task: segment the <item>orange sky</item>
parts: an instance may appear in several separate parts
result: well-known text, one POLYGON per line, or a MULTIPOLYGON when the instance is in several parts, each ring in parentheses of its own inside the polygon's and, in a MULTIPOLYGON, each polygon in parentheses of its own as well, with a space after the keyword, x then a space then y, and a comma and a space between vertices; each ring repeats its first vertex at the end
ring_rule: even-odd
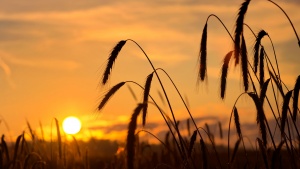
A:
MULTIPOLYGON (((15 137, 24 131, 28 132, 26 119, 39 134, 39 121, 43 125, 45 132, 49 132, 51 123, 55 117, 61 122, 67 116, 72 115, 77 116, 83 121, 83 128, 78 138, 88 138, 92 136, 100 138, 109 138, 124 137, 129 118, 137 103, 132 96, 127 88, 123 88, 106 106, 100 114, 95 110, 105 91, 111 86, 121 81, 132 80, 144 85, 146 76, 152 71, 150 66, 140 50, 131 42, 127 43, 122 50, 114 68, 109 85, 105 88, 99 85, 100 79, 110 51, 119 40, 131 38, 135 40, 144 48, 156 67, 164 68, 174 80, 183 95, 187 97, 194 117, 203 118, 205 122, 214 125, 220 120, 226 128, 232 106, 237 96, 242 92, 242 88, 238 70, 231 69, 229 73, 229 81, 226 101, 221 101, 218 96, 220 71, 222 59, 232 48, 232 42, 219 22, 213 18, 209 19, 208 30, 208 81, 197 88, 196 84, 197 76, 197 64, 200 39, 207 16, 213 13, 221 18, 229 30, 233 32, 236 15, 241 2, 236 0, 226 4, 222 0, 211 2, 177 0, 173 1, 142 1, 132 0, 127 2, 86 0, 87 1, 55 0, 48 0, 42 1, 32 0, 19 2, 4 0, 0 0, 0 76, 1 80, 0 111, 1 118, 8 124, 11 136, 15 137)), ((253 1, 249 6, 245 21, 256 32, 262 29, 269 33, 275 46, 284 82, 291 88, 300 72, 299 63, 299 49, 295 35, 288 21, 280 10, 270 3, 263 1, 253 1)), ((300 29, 299 1, 277 1, 288 13, 298 33, 300 29)), ((160 136, 166 129, 161 116, 154 108, 150 108, 149 124, 145 127, 160 136)), ((188 116, 182 104, 172 88, 167 87, 176 113, 177 120, 185 120, 188 116)), ((240 100, 240 116, 242 123, 255 123, 255 116, 254 109, 244 108, 243 103, 249 102, 249 98, 245 97, 240 100)), ((245 34, 250 56, 255 39, 250 31, 246 30, 245 34)), ((155 78, 151 93, 159 100, 157 93, 160 89, 155 78)), ((268 38, 263 40, 267 53, 273 54, 268 38)), ((142 99, 142 91, 135 86, 131 85, 138 97, 142 99)), ((0 127, 0 133, 7 133, 7 129, 2 121, 0 127)), ((162 78, 165 84, 169 86, 169 81, 162 73, 162 78)), ((204 125, 203 121, 199 120, 199 124, 204 125)))

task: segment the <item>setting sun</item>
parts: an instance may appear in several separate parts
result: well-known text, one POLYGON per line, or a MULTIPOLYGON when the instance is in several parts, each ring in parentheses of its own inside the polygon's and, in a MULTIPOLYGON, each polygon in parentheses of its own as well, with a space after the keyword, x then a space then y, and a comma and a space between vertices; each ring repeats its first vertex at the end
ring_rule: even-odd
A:
POLYGON ((62 125, 63 125, 63 129, 65 133, 70 134, 75 134, 79 132, 81 128, 81 124, 80 120, 76 117, 72 116, 68 116, 70 117, 65 118, 62 125))

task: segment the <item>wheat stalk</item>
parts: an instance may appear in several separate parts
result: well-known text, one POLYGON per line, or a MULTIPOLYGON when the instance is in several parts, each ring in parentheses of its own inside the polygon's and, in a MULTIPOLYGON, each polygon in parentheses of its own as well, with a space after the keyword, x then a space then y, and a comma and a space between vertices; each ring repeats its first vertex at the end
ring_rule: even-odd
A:
POLYGON ((239 138, 236 142, 234 148, 231 158, 230 163, 232 164, 234 161, 236 154, 238 150, 239 144, 240 146, 241 138, 240 136, 239 138))
POLYGON ((258 34, 256 38, 256 40, 254 46, 254 64, 253 62, 254 73, 257 73, 257 69, 259 60, 259 50, 260 52, 259 47, 260 47, 262 38, 266 35, 268 34, 263 30, 261 30, 258 34))
POLYGON ((202 34, 200 49, 199 55, 200 59, 199 76, 199 77, 202 82, 205 78, 207 69, 206 58, 207 60, 207 21, 203 29, 202 34))
POLYGON ((107 82, 109 78, 109 76, 111 73, 113 65, 119 53, 124 45, 125 45, 126 41, 122 40, 118 42, 116 46, 115 46, 111 52, 107 62, 107 65, 103 75, 102 82, 102 83, 104 86, 107 82))
POLYGON ((144 91, 143 103, 144 105, 143 110, 142 123, 144 127, 146 123, 146 119, 148 104, 148 99, 150 91, 151 84, 153 76, 153 73, 149 74, 146 80, 145 87, 144 86, 144 91))
POLYGON ((121 82, 117 84, 110 89, 105 95, 100 103, 98 107, 98 111, 102 110, 102 109, 111 97, 112 96, 127 82, 121 82))
POLYGON ((144 105, 145 104, 138 104, 138 105, 134 111, 134 113, 133 113, 128 127, 127 142, 126 148, 127 150, 127 168, 130 169, 134 169, 134 165, 135 149, 135 132, 137 125, 137 118, 141 110, 143 109, 144 105))
POLYGON ((55 118, 54 118, 56 126, 57 132, 57 136, 58 146, 59 154, 59 158, 62 159, 62 145, 61 147, 62 144, 60 130, 59 123, 57 119, 55 118))
POLYGON ((236 22, 236 26, 234 34, 234 50, 235 64, 236 66, 239 62, 240 48, 241 39, 241 36, 243 32, 243 28, 244 18, 247 11, 248 6, 250 2, 250 0, 245 0, 242 4, 239 10, 239 11, 236 22))
POLYGON ((264 52, 265 54, 264 49, 265 48, 261 47, 260 54, 260 59, 259 64, 260 62, 259 67, 260 72, 259 76, 260 78, 259 77, 260 81, 259 79, 261 89, 264 83, 264 52))
POLYGON ((265 168, 268 169, 269 167, 267 156, 266 152, 265 145, 262 140, 261 141, 258 137, 257 139, 258 143, 259 143, 259 147, 263 157, 264 165, 265 163, 265 168))
POLYGON ((270 81, 270 77, 267 81, 266 79, 266 83, 265 81, 261 89, 260 95, 259 99, 260 98, 261 105, 263 105, 265 97, 266 97, 266 93, 268 86, 268 85, 270 81))
POLYGON ((226 85, 226 81, 228 72, 229 62, 231 58, 233 51, 231 51, 227 53, 223 61, 222 69, 221 74, 221 86, 220 84, 221 91, 220 89, 221 93, 221 95, 220 93, 222 99, 226 98, 225 97, 226 85))
POLYGON ((9 150, 8 152, 8 147, 4 138, 5 137, 4 133, 1 138, 1 148, 3 152, 4 150, 4 153, 7 159, 7 161, 10 161, 9 150))
POLYGON ((234 120, 237 132, 238 135, 241 139, 242 136, 241 129, 240 125, 238 112, 236 107, 234 107, 234 120))
POLYGON ((284 98, 283 104, 282 107, 281 123, 280 130, 281 128, 281 136, 284 136, 285 125, 287 118, 287 112, 289 108, 289 102, 292 95, 293 90, 291 90, 287 92, 284 98))
POLYGON ((257 95, 257 94, 252 93, 248 93, 248 94, 253 100, 255 104, 257 112, 257 116, 256 120, 258 125, 259 123, 259 126, 262 137, 263 142, 266 147, 267 143, 267 135, 266 128, 264 120, 265 120, 265 114, 261 103, 257 95))
POLYGON ((195 143, 197 134, 197 130, 195 130, 192 135, 190 141, 188 152, 188 157, 191 158, 192 151, 195 143))
POLYGON ((200 138, 200 142, 202 157, 203 169, 208 169, 208 162, 207 153, 207 149, 205 144, 202 138, 200 138))
POLYGON ((243 33, 242 35, 241 50, 241 62, 242 74, 244 86, 244 90, 247 91, 248 91, 249 86, 248 73, 248 57, 246 44, 243 33))

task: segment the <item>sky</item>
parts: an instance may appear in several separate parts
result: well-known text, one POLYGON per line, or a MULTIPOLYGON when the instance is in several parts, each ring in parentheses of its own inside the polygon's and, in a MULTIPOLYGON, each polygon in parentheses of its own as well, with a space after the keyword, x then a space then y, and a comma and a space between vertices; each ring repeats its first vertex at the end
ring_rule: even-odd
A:
MULTIPOLYGON (((120 53, 114 67, 110 81, 106 86, 99 85, 110 51, 119 40, 133 39, 143 48, 157 69, 162 68, 168 72, 184 97, 188 102, 193 116, 201 127, 206 123, 216 131, 216 123, 221 122, 225 132, 226 131, 232 107, 238 96, 243 92, 239 69, 231 66, 229 72, 227 92, 225 101, 219 98, 219 79, 222 60, 226 53, 233 49, 232 41, 218 20, 212 17, 208 22, 208 39, 207 50, 208 79, 204 82, 197 85, 198 57, 201 35, 207 18, 211 13, 217 15, 232 33, 234 29, 236 15, 242 1, 238 0, 224 1, 189 0, 137 1, 139 0, 117 1, 81 0, 77 1, 65 0, 39 0, 18 1, 0 0, 0 91, 0 133, 8 135, 10 139, 14 139, 24 131, 29 134, 27 120, 38 135, 42 127, 47 138, 54 123, 54 118, 61 122, 67 116, 76 116, 81 119, 83 128, 76 137, 86 140, 92 137, 104 139, 113 139, 124 140, 130 117, 137 104, 141 101, 143 92, 140 88, 133 84, 123 88, 111 99, 101 112, 97 112, 97 106, 109 88, 121 81, 134 81, 143 85, 148 74, 152 72, 151 67, 143 54, 133 42, 127 42, 120 53), (138 99, 136 101, 128 88, 133 90, 138 99)), ((263 29, 269 34, 275 47, 282 79, 291 89, 300 71, 299 47, 293 30, 285 16, 275 5, 263 0, 252 0, 249 6, 245 21, 256 33, 263 29)), ((242 97, 237 103, 243 128, 251 137, 257 135, 256 118, 254 106, 248 97, 242 97)), ((187 111, 164 73, 160 72, 177 119, 182 121, 182 130, 185 130, 185 121, 188 117, 187 111)), ((161 116, 154 106, 150 106, 145 129, 158 136, 162 136, 166 133, 167 129, 161 116)), ((299 11, 300 3, 296 0, 278 0, 277 2, 288 14, 298 32, 300 31, 300 18, 299 11)), ((162 90, 154 78, 151 93, 165 110, 169 110, 160 98, 158 93, 162 90)), ((245 28, 245 34, 249 55, 253 54, 253 46, 255 39, 250 31, 245 28)), ((265 38, 262 42, 270 56, 274 58, 269 39, 265 38)), ((154 139, 143 133, 144 139, 154 139)), ((268 113, 267 117, 273 117, 268 113)))

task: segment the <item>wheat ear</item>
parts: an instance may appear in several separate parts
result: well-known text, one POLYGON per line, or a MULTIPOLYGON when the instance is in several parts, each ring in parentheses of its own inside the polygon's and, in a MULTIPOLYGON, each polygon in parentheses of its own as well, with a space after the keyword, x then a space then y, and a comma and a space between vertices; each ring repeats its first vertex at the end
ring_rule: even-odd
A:
POLYGON ((124 40, 122 40, 118 42, 116 46, 115 46, 111 52, 107 62, 107 65, 103 75, 102 82, 102 83, 104 86, 107 82, 109 78, 109 76, 111 73, 112 68, 115 61, 118 55, 124 45, 125 45, 126 41, 124 40))
POLYGON ((196 141, 197 134, 197 130, 195 130, 192 135, 190 141, 188 152, 188 156, 190 159, 191 156, 195 141, 196 141))
POLYGON ((234 33, 234 50, 235 64, 237 65, 239 63, 240 47, 241 40, 241 36, 243 32, 243 28, 244 18, 247 11, 250 0, 245 0, 242 4, 239 10, 239 12, 237 16, 235 32, 234 33))
POLYGON ((237 133, 240 139, 242 136, 241 129, 240 125, 238 112, 236 107, 234 107, 234 120, 237 132, 237 133))
POLYGON ((199 56, 200 57, 199 74, 199 78, 202 82, 205 78, 207 69, 206 58, 207 60, 207 23, 206 23, 203 29, 201 41, 199 56))
POLYGON ((142 123, 144 127, 146 123, 146 119, 148 104, 148 99, 150 91, 151 84, 153 76, 153 73, 149 74, 146 80, 145 87, 144 86, 144 91, 143 103, 144 105, 143 110, 142 123))
POLYGON ((257 124, 259 124, 260 131, 262 136, 262 139, 265 147, 267 144, 267 135, 266 128, 264 120, 265 120, 265 114, 261 103, 257 95, 258 94, 252 93, 248 93, 248 94, 253 100, 255 104, 257 112, 257 119, 256 117, 257 124))
POLYGON ((105 95, 100 103, 98 107, 98 111, 102 110, 102 109, 111 97, 127 82, 121 82, 117 84, 110 89, 105 95))
POLYGON ((233 51, 229 51, 231 52, 227 53, 223 61, 222 69, 221 74, 221 82, 220 89, 221 87, 221 92, 220 94, 222 99, 224 99, 225 98, 226 84, 229 64, 229 62, 231 58, 233 51))
POLYGON ((260 47, 262 38, 266 35, 268 34, 263 30, 261 30, 258 34, 256 38, 256 40, 254 46, 254 64, 253 62, 254 73, 257 73, 257 69, 259 60, 259 50, 260 52, 259 47, 260 47))

